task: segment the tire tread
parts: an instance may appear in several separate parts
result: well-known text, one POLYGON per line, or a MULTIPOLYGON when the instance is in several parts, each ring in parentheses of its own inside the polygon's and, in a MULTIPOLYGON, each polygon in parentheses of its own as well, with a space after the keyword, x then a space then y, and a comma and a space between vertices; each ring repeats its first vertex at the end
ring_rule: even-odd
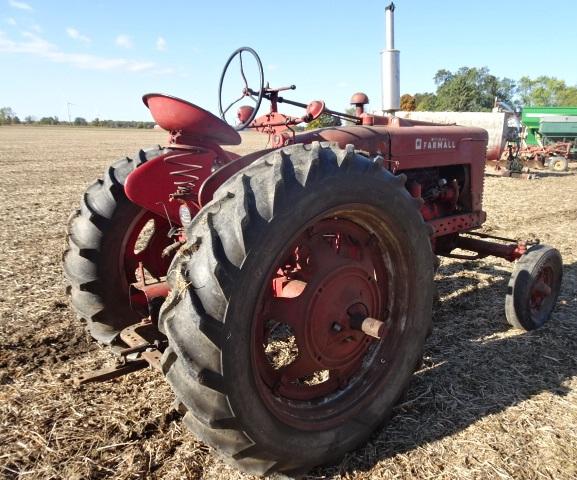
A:
MULTIPOLYGON (((243 260, 250 250, 258 241, 258 233, 271 219, 275 212, 290 205, 292 194, 323 180, 327 176, 355 173, 378 176, 410 201, 411 197, 404 187, 406 176, 396 177, 380 168, 375 168, 371 160, 357 154, 351 145, 342 151, 332 144, 315 142, 310 145, 294 145, 265 155, 225 182, 215 193, 212 201, 197 214, 187 231, 189 241, 174 259, 168 277, 171 293, 161 309, 160 328, 167 336, 171 345, 162 360, 167 379, 175 392, 179 403, 188 410, 184 418, 187 426, 197 437, 214 448, 236 467, 253 474, 263 475, 278 471, 289 472, 313 467, 274 457, 265 447, 254 442, 238 420, 227 401, 227 384, 222 374, 222 361, 220 350, 228 335, 224 323, 226 306, 243 260), (206 401, 202 398, 208 391, 219 401, 206 401), (226 234, 221 230, 226 225, 226 234), (191 370, 199 373, 190 375, 191 370)), ((333 452, 327 452, 326 459, 332 459, 333 452)), ((429 237, 421 218, 421 227, 429 237)))

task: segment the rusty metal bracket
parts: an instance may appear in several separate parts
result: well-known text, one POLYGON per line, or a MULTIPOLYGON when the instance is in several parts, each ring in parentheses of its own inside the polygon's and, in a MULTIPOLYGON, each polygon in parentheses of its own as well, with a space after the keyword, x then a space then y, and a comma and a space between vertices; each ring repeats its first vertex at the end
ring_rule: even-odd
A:
POLYGON ((145 360, 134 360, 136 361, 131 361, 124 364, 120 364, 113 367, 91 371, 73 378, 73 383, 76 385, 83 385, 89 383, 102 382, 114 379, 132 372, 146 368, 149 363, 145 360))
POLYGON ((130 347, 118 353, 125 357, 130 354, 135 353, 139 353, 141 358, 147 362, 152 367, 162 372, 160 361, 162 354, 161 349, 166 341, 162 339, 159 331, 152 323, 146 322, 143 322, 127 327, 120 332, 120 338, 130 347))
POLYGON ((87 372, 78 376, 73 379, 74 385, 81 385, 89 383, 107 381, 145 368, 149 366, 161 372, 160 358, 167 342, 166 339, 150 321, 144 320, 143 322, 131 325, 120 332, 120 339, 129 346, 117 352, 120 358, 119 364, 112 367, 87 372), (136 355, 136 359, 128 359, 132 355, 136 355))

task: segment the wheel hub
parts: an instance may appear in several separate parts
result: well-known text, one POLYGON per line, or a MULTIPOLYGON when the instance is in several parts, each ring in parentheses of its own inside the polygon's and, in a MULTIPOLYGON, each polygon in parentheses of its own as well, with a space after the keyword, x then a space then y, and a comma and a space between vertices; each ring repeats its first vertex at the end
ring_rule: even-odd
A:
POLYGON ((379 293, 373 277, 368 275, 366 270, 352 263, 335 269, 329 273, 313 288, 305 315, 307 347, 320 366, 327 369, 341 369, 347 366, 365 351, 370 339, 362 332, 352 328, 350 320, 350 312, 353 307, 362 309, 366 312, 377 312, 379 305, 379 293))
POLYGON ((538 275, 532 286, 530 294, 530 306, 533 314, 538 314, 546 298, 550 296, 552 292, 551 286, 553 281, 553 273, 551 268, 546 267, 541 270, 538 275))
POLYGON ((301 234, 281 258, 272 282, 276 295, 266 297, 256 324, 255 340, 260 377, 274 395, 295 401, 308 401, 326 396, 346 387, 350 379, 359 372, 365 355, 375 339, 367 335, 351 322, 352 317, 364 316, 381 317, 385 274, 381 256, 370 234, 363 228, 349 221, 331 219, 321 221, 301 234), (284 330, 284 337, 277 334, 284 330))

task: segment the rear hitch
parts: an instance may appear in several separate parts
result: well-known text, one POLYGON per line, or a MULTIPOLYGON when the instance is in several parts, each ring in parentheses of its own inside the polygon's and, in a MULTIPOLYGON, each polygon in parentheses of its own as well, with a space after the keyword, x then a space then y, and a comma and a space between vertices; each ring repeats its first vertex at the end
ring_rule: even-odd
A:
POLYGON ((148 363, 144 360, 136 360, 123 364, 118 364, 113 367, 90 371, 73 378, 73 383, 78 386, 90 383, 107 381, 147 367, 148 363))
POLYGON ((119 358, 118 363, 113 367, 90 371, 76 377, 72 380, 75 385, 81 385, 90 383, 107 381, 148 367, 149 366, 161 372, 160 360, 163 351, 166 347, 167 343, 166 337, 158 331, 157 327, 147 319, 140 323, 131 325, 127 327, 120 332, 120 338, 128 347, 120 350, 116 352, 119 358))

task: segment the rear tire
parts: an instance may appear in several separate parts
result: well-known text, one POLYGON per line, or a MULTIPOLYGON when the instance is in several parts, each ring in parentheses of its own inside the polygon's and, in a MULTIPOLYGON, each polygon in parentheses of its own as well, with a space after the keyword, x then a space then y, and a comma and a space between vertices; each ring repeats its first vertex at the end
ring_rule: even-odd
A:
POLYGON ((505 305, 505 311, 507 320, 513 327, 527 331, 539 328, 548 321, 557 301, 560 289, 562 277, 562 259, 560 253, 555 248, 545 245, 537 245, 530 248, 516 263, 509 282, 505 305))
MULTIPOLYGON (((267 154, 224 183, 187 229, 188 242, 176 256, 167 276, 172 291, 162 308, 159 325, 170 341, 162 359, 163 370, 176 395, 187 427, 234 466, 251 474, 302 473, 317 465, 334 461, 364 441, 390 414, 393 406, 406 388, 421 354, 431 321, 433 286, 433 263, 428 231, 419 212, 420 202, 410 196, 404 186, 405 176, 394 176, 377 163, 348 149, 315 143, 311 145, 295 145, 267 154), (326 247, 327 236, 318 237, 325 264, 331 258, 341 265, 336 272, 353 270, 372 259, 369 269, 379 285, 380 311, 389 331, 380 341, 373 341, 350 331, 363 355, 348 379, 326 395, 300 400, 290 395, 311 395, 308 385, 277 383, 278 391, 268 386, 265 377, 271 366, 263 363, 262 306, 271 295, 271 277, 303 233, 311 234, 318 224, 331 225, 351 232, 349 240, 342 238, 343 249, 357 245, 362 254, 357 262, 326 247), (366 245, 350 239, 365 231, 370 235, 366 245), (370 242, 380 253, 374 256, 367 246, 370 242), (379 257, 387 267, 381 275, 379 257)), ((313 276, 302 294, 303 298, 319 277, 329 287, 346 277, 342 288, 357 281, 354 273, 349 277, 330 276, 313 276)), ((305 323, 318 331, 324 317, 319 313, 314 324, 308 319, 295 321, 295 336, 300 354, 298 326, 305 323)), ((313 270, 323 264, 313 254, 304 262, 313 270)), ((342 299, 335 295, 322 305, 337 305, 342 299)), ((321 383, 309 388, 333 388, 321 383)), ((305 339, 314 343, 316 333, 305 339)), ((346 378, 341 369, 337 381, 346 378)))
MULTIPOLYGON (((68 244, 63 256, 63 267, 73 308, 81 319, 87 322, 88 329, 93 338, 105 344, 113 343, 121 329, 139 320, 139 316, 130 307, 128 285, 135 280, 134 269, 126 269, 125 264, 129 248, 127 243, 131 235, 139 236, 135 229, 142 229, 148 218, 153 221, 156 241, 161 245, 168 224, 166 220, 153 214, 130 201, 124 191, 124 182, 130 173, 144 163, 162 153, 160 147, 138 151, 134 159, 127 157, 119 160, 105 170, 103 178, 95 181, 85 192, 81 201, 81 207, 70 215, 67 226, 68 244)), ((167 259, 162 276, 166 271, 169 263, 167 259)), ((164 242, 168 245, 169 239, 164 242)))

